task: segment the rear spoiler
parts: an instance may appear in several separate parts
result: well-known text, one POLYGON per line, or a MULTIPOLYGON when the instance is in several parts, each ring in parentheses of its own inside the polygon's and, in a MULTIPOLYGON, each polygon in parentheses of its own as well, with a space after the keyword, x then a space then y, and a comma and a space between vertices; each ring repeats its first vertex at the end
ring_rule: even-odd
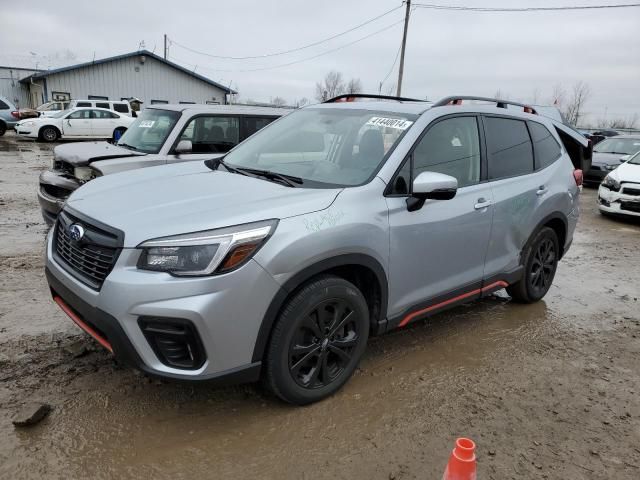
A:
POLYGON ((569 155, 575 168, 580 169, 584 172, 588 171, 591 167, 591 163, 593 147, 592 141, 586 138, 572 127, 547 117, 552 123, 561 139, 563 144, 569 155))

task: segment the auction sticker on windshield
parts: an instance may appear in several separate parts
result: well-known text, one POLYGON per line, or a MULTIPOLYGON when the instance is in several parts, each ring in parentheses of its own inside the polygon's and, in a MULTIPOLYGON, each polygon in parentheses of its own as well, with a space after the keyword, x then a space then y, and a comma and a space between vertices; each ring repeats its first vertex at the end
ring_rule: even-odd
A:
POLYGON ((385 127, 393 128, 401 130, 405 130, 411 126, 414 122, 404 119, 395 118, 379 117, 372 117, 367 123, 366 125, 385 127))
POLYGON ((155 121, 151 120, 144 120, 146 121, 141 121, 139 125, 137 126, 140 128, 152 128, 155 123, 155 121))

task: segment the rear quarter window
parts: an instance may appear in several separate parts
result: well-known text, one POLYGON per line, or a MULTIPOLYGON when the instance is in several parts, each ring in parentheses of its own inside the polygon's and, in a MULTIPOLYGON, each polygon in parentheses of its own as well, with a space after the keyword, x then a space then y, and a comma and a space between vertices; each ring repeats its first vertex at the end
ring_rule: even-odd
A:
POLYGON ((533 147, 525 121, 520 120, 496 117, 484 117, 484 123, 486 136, 488 160, 488 173, 489 179, 497 179, 529 174, 534 171, 533 147))
POLYGON ((0 100, 0 110, 5 110, 10 108, 4 101, 0 100))
POLYGON ((117 112, 124 113, 128 113, 129 111, 127 105, 121 104, 113 104, 113 110, 117 112))
POLYGON ((551 133, 544 125, 534 122, 527 122, 533 143, 535 163, 535 169, 537 170, 545 168, 555 162, 561 155, 562 151, 560 146, 551 133))

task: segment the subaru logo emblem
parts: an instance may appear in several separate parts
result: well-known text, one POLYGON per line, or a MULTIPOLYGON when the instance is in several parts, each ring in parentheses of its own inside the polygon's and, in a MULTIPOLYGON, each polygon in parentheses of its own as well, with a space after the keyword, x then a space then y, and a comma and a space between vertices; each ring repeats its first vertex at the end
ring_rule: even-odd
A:
POLYGON ((69 226, 67 231, 70 238, 75 241, 80 241, 83 237, 85 232, 83 227, 81 225, 77 224, 71 224, 73 225, 69 226))

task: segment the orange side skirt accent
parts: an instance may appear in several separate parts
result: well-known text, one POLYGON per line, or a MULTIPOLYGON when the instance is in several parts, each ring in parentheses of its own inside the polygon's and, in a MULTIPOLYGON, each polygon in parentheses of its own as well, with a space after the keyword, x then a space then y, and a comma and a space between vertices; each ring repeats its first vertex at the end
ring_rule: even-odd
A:
POLYGON ((473 290, 439 303, 430 306, 407 315, 400 323, 397 327, 402 327, 408 324, 414 318, 434 310, 473 296, 497 288, 495 287, 503 288, 507 287, 508 283, 501 281, 497 281, 482 288, 473 290))

